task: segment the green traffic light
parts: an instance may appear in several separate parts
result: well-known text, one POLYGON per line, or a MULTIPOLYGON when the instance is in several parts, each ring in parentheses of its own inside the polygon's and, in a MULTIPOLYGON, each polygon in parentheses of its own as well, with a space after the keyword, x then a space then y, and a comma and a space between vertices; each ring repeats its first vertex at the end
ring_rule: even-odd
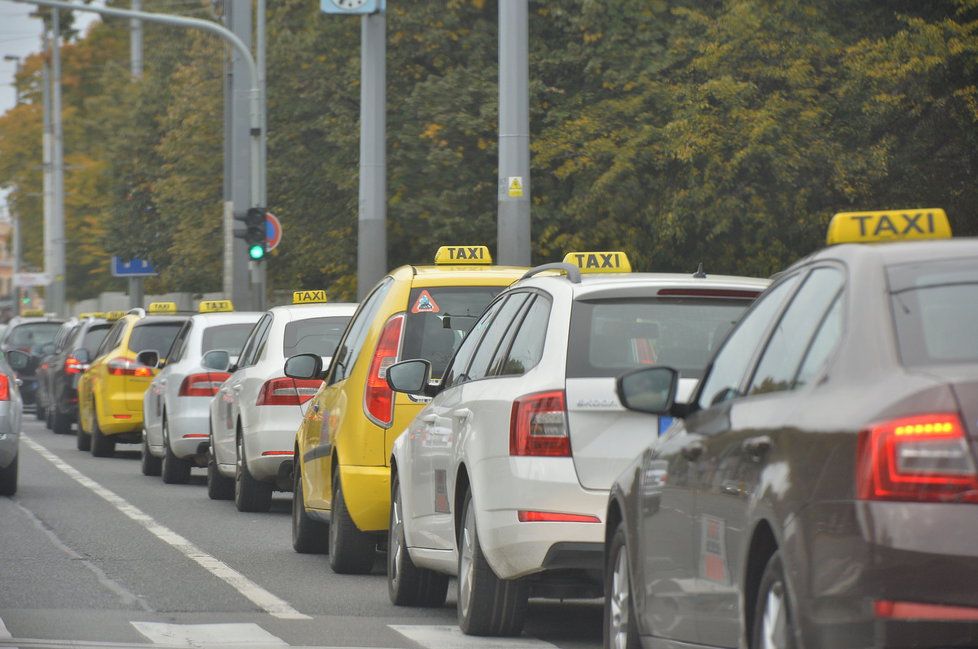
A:
POLYGON ((260 260, 264 257, 265 253, 264 245, 256 244, 249 247, 249 255, 252 260, 260 260))

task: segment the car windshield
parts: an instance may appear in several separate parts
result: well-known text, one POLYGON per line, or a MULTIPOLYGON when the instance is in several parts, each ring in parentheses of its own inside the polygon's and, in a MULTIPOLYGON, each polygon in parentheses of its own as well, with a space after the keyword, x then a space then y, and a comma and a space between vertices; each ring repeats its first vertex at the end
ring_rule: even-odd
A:
POLYGON ((62 325, 60 322, 37 322, 22 324, 15 326, 7 338, 6 342, 8 346, 24 348, 32 347, 53 342, 62 325))
POLYGON ((647 299, 607 299, 575 302, 572 312, 567 362, 567 378, 598 377, 612 377, 643 365, 665 365, 677 369, 684 378, 700 378, 711 356, 749 305, 751 300, 685 298, 647 299))
POLYGON ((203 331, 201 355, 213 350, 227 350, 230 356, 238 356, 249 334, 254 327, 254 323, 233 323, 208 327, 203 331))
POLYGON ((428 360, 432 366, 432 378, 440 378, 459 344, 498 293, 504 287, 463 287, 415 288, 411 292, 406 313, 406 321, 400 358, 405 359, 419 358, 428 360))
POLYGON ((974 259, 956 259, 890 266, 887 270, 895 328, 901 361, 905 366, 978 362, 978 275, 978 262, 974 259))
POLYGON ((283 351, 286 358, 294 355, 306 353, 318 355, 324 357, 332 357, 350 319, 350 316, 332 316, 328 317, 319 317, 293 321, 287 324, 284 332, 283 351))
POLYGON ((165 355, 171 347, 174 339, 183 325, 183 321, 172 321, 174 322, 137 324, 134 328, 129 340, 129 350, 137 353, 148 350, 153 350, 165 355))

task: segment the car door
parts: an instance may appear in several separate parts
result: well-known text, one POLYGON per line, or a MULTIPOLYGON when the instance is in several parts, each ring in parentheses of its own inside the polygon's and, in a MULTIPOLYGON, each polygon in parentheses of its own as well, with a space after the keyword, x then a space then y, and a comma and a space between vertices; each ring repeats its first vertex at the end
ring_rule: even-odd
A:
POLYGON ((167 406, 166 392, 173 373, 173 367, 179 362, 183 345, 190 330, 191 322, 187 321, 178 333, 169 351, 160 350, 161 354, 166 354, 166 363, 154 378, 144 396, 144 426, 149 444, 153 446, 159 446, 163 444, 162 431, 162 422, 167 406))
POLYGON ((643 454, 639 495, 639 531, 641 569, 645 588, 639 609, 643 627, 648 634, 681 642, 700 643, 697 615, 697 582, 699 567, 696 504, 698 460, 704 449, 703 437, 726 426, 731 399, 737 396, 749 369, 757 347, 785 300, 797 283, 797 275, 784 279, 759 298, 729 336, 712 361, 694 398, 698 411, 671 427, 660 441, 643 454))
POLYGON ((214 454, 220 464, 234 464, 236 456, 236 429, 238 418, 238 397, 241 392, 246 372, 253 365, 257 346, 271 324, 272 315, 266 312, 256 325, 245 344, 240 355, 234 373, 223 383, 216 396, 211 416, 215 445, 214 454))

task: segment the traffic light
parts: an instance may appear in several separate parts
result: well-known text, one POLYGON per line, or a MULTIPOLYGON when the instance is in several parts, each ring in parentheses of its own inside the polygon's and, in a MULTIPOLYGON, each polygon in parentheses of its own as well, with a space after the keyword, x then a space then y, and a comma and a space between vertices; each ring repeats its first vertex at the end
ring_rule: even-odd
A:
POLYGON ((253 261, 261 261, 264 257, 266 253, 267 238, 266 225, 266 209, 254 207, 249 209, 243 218, 245 225, 244 232, 235 234, 245 239, 249 259, 253 261))

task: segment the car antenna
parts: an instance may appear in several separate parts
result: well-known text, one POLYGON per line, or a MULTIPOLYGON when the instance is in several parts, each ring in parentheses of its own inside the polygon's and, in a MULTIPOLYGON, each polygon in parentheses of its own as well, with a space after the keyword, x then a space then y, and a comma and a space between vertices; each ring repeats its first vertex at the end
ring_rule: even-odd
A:
POLYGON ((699 262, 697 269, 692 276, 695 278, 706 278, 707 276, 704 270, 702 262, 699 262))

